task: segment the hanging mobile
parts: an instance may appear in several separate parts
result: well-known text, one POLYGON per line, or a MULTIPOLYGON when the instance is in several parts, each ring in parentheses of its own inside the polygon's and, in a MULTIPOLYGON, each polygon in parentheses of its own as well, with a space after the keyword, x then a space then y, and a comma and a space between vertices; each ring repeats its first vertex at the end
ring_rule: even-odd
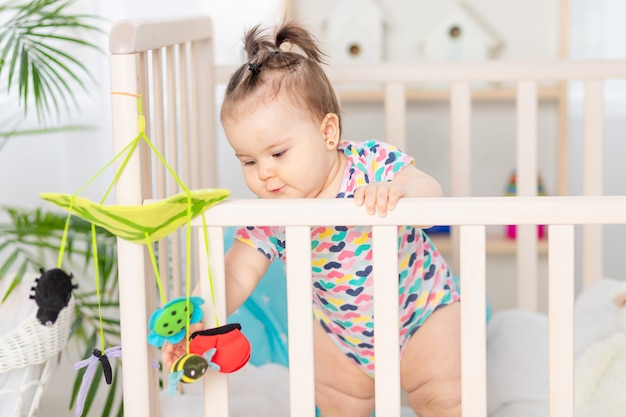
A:
MULTIPOLYGON (((145 120, 142 110, 141 95, 116 93, 136 97, 138 107, 138 135, 91 179, 73 195, 58 193, 40 193, 41 198, 68 211, 68 215, 59 258, 59 266, 67 237, 70 215, 75 215, 91 223, 97 299, 100 322, 100 349, 94 349, 92 356, 76 364, 75 369, 87 367, 80 390, 86 392, 98 364, 102 366, 107 384, 111 384, 112 377, 110 358, 120 358, 122 349, 119 345, 105 350, 105 344, 100 302, 98 264, 95 226, 103 227, 118 237, 127 241, 147 246, 153 266, 163 306, 155 311, 150 317, 148 343, 160 347, 164 342, 177 343, 183 340, 191 325, 201 321, 203 313, 201 306, 204 302, 201 298, 190 296, 190 284, 191 220, 230 195, 230 191, 225 189, 211 189, 189 190, 152 143, 145 133, 145 120), (182 191, 158 202, 134 206, 107 205, 103 204, 141 141, 145 142, 176 181, 182 191), (185 296, 167 302, 163 289, 152 245, 185 225, 187 229, 187 292, 185 296), (125 158, 100 203, 77 195, 126 152, 125 158)), ((230 356, 217 352, 231 348, 221 343, 215 343, 211 346, 204 344, 194 349, 197 353, 190 353, 190 341, 186 340, 187 354, 177 362, 170 378, 174 390, 178 381, 192 382, 200 378, 209 368, 229 372, 240 368, 249 359, 250 347, 246 338, 241 333, 239 345, 243 349, 237 366, 224 366, 217 362, 217 358, 230 356)), ((81 415, 85 399, 84 395, 77 398, 76 416, 81 415)), ((208 253, 208 240, 203 216, 205 245, 208 253)), ((46 313, 45 322, 53 320, 54 313, 46 313)), ((33 297, 37 300, 37 291, 33 297)), ((216 318, 216 327, 220 327, 216 318)))

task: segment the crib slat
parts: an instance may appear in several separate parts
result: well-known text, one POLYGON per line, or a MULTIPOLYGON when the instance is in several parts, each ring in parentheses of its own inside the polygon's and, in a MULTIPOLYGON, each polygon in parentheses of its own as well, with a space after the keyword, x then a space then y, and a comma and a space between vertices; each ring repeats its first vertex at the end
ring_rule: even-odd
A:
POLYGON ((192 56, 192 82, 191 86, 192 106, 192 125, 195 129, 192 133, 194 142, 198 152, 193 155, 197 158, 195 172, 197 171, 197 182, 192 181, 193 187, 202 188, 218 187, 218 163, 206 163, 207 155, 217 157, 218 153, 217 144, 216 118, 215 93, 215 70, 213 65, 214 45, 209 37, 192 42, 191 46, 192 56))
POLYGON ((461 370, 462 390, 462 416, 487 416, 486 387, 486 264, 485 226, 461 226, 460 231, 460 243, 462 248, 460 256, 461 296, 461 352, 462 366, 461 370))
MULTIPOLYGON (((167 98, 166 97, 167 109, 166 115, 167 125, 168 149, 167 148, 166 159, 174 172, 179 172, 179 143, 181 138, 178 133, 178 127, 180 120, 177 110, 179 104, 177 99, 176 54, 176 46, 167 46, 165 57, 166 72, 167 98)), ((170 279, 173 284, 174 292, 181 295, 181 282, 183 278, 183 272, 181 257, 181 235, 182 231, 178 230, 170 235, 170 247, 169 258, 172 273, 170 279)), ((180 191, 175 179, 170 173, 167 182, 168 195, 172 195, 180 191)))
POLYGON ((406 110, 405 87, 402 83, 390 83, 385 85, 385 127, 386 141, 391 144, 406 152, 407 143, 406 134, 406 110))
MULTIPOLYGON (((189 90, 190 102, 190 147, 191 155, 200 155, 200 128, 198 116, 200 109, 200 100, 198 92, 201 85, 198 79, 199 70, 195 64, 199 50, 200 44, 193 42, 190 46, 190 60, 191 64, 190 75, 190 86, 189 90)), ((191 167, 190 180, 190 186, 194 189, 202 188, 200 186, 202 175, 200 166, 203 164, 194 163, 191 167)), ((215 141, 212 134, 207 134, 206 141, 215 141)), ((206 155, 218 155, 215 153, 210 153, 206 155)), ((207 74, 212 74, 212 71, 206 71, 207 74)), ((209 86, 204 85, 202 91, 209 86)), ((215 180, 214 176, 209 180, 215 180)), ((208 120, 213 118, 206 117, 208 120)))
POLYGON ((535 82, 523 81, 518 84, 517 92, 516 111, 517 136, 516 151, 517 149, 516 164, 516 183, 517 195, 530 196, 536 195, 537 187, 537 87, 535 82))
MULTIPOLYGON (((604 84, 603 80, 585 80, 584 114, 583 171, 583 195, 603 195, 603 152, 604 148, 603 131, 604 104, 603 95, 604 84)), ((583 225, 582 250, 583 255, 582 264, 582 270, 583 286, 587 286, 603 276, 602 262, 597 262, 602 259, 602 225, 583 225)))
POLYGON ((289 256, 286 263, 287 283, 287 295, 289 346, 290 411, 290 415, 294 416, 311 417, 315 416, 315 397, 313 351, 312 293, 311 264, 311 229, 307 226, 285 227, 286 233, 285 237, 289 256))
MULTIPOLYGON (((157 49, 152 52, 152 61, 151 65, 152 73, 152 84, 151 88, 153 95, 153 117, 154 129, 150 138, 157 149, 163 154, 165 154, 165 133, 164 122, 165 118, 164 109, 164 105, 165 99, 164 94, 163 53, 162 49, 157 49)), ((167 194, 165 176, 165 167, 161 164, 155 164, 156 182, 156 196, 159 198, 166 198, 167 194)))
MULTIPOLYGON (((203 324, 205 328, 215 327, 216 316, 220 325, 226 324, 225 283, 224 252, 224 233, 222 227, 207 227, 209 246, 209 253, 207 257, 203 232, 198 233, 198 257, 199 279, 201 295, 205 302, 203 306, 203 324), (211 298, 211 292, 209 276, 209 264, 212 278, 215 299, 211 298)), ((229 417, 228 389, 228 379, 227 374, 220 373, 209 369, 203 378, 204 384, 204 417, 229 417)))
MULTIPOLYGON (((535 82, 523 81, 518 84, 517 99, 517 155, 516 184, 518 196, 537 196, 537 86, 535 82)), ((517 229, 517 287, 518 307, 525 308, 533 311, 537 311, 537 279, 527 277, 537 277, 537 236, 536 225, 519 225, 517 229)))
POLYGON ((583 180, 583 193, 586 195, 602 195, 603 191, 602 183, 603 169, 603 127, 604 109, 604 84, 603 80, 585 80, 584 109, 584 120, 583 167, 584 171, 583 180))
MULTIPOLYGON (((138 93, 141 93, 145 123, 145 132, 150 138, 152 133, 152 108, 151 101, 152 93, 149 84, 149 54, 145 52, 139 54, 139 62, 137 72, 139 79, 137 84, 138 88, 138 93)), ((148 146, 140 146, 141 173, 140 173, 144 190, 144 198, 148 198, 153 196, 153 191, 154 182, 152 168, 152 153, 148 146)))
POLYGON ((195 162, 198 158, 196 154, 192 160, 190 157, 190 145, 189 122, 190 118, 189 111, 189 78, 188 51, 188 45, 182 43, 178 48, 179 57, 177 61, 177 68, 179 76, 179 96, 180 100, 178 106, 180 114, 180 149, 181 155, 180 162, 182 169, 177 172, 184 183, 192 189, 195 189, 195 185, 191 183, 191 171, 195 162))
MULTIPOLYGON (((137 84, 138 88, 137 92, 141 93, 145 123, 145 132, 149 138, 152 132, 151 93, 149 86, 149 54, 145 52, 139 54, 139 65, 135 73, 140 75, 137 84)), ((150 196, 152 196, 154 184, 152 170, 152 153, 148 146, 139 146, 141 184, 142 182, 144 200, 150 196)), ((159 399, 159 386, 158 382, 163 372, 159 372, 150 373, 149 377, 151 381, 150 404, 149 406, 151 410, 158 410, 160 406, 159 399)), ((157 307, 157 303, 158 296, 156 291, 146 289, 147 312, 151 314, 157 307)), ((148 351, 151 358, 158 357, 158 350, 152 346, 148 351)), ((144 260, 148 266, 148 255, 146 250, 144 250, 144 260)), ((146 279, 149 280, 152 274, 147 272, 146 279)), ((122 186, 119 182, 116 185, 116 189, 122 186)), ((131 92, 134 90, 123 90, 122 91, 131 92)), ((132 273, 127 276, 136 277, 132 273)), ((115 200, 119 203, 121 200, 115 200)))
MULTIPOLYGON (((165 97, 163 83, 164 83, 163 62, 164 58, 162 49, 156 49, 151 52, 151 63, 152 75, 150 88, 154 99, 152 116, 153 124, 153 129, 150 138, 156 148, 163 154, 165 154, 165 129, 164 124, 165 116, 164 107, 165 97)), ((155 181, 154 188, 155 186, 154 195, 158 198, 167 198, 167 185, 165 171, 165 167, 161 164, 154 164, 155 155, 151 155, 152 165, 154 169, 155 181)), ((169 273, 168 256, 160 256, 158 260, 158 266, 162 280, 169 282, 169 273)), ((158 241, 158 252, 161 254, 168 254, 170 250, 169 240, 165 238, 158 241)), ((173 281, 173 294, 177 296, 180 294, 180 288, 177 280, 173 281)), ((166 291, 170 288, 168 284, 166 291)))
MULTIPOLYGON (((450 127, 451 137, 451 176, 452 180, 451 184, 452 196, 459 197, 471 196, 471 98, 471 91, 468 83, 460 83, 458 82, 451 85, 450 98, 450 113, 451 123, 450 127)), ((451 230, 452 250, 452 255, 449 260, 452 270, 459 271, 459 230, 458 226, 452 226, 451 230)))
MULTIPOLYGON (((165 58, 167 73, 166 81, 167 85, 167 97, 166 101, 167 105, 167 131, 168 137, 167 162, 172 168, 174 172, 179 172, 178 156, 179 157, 178 149, 180 138, 178 134, 179 116, 177 110, 179 105, 177 98, 177 90, 176 55, 176 48, 170 45, 166 50, 165 58)), ((172 175, 168 175, 169 185, 169 195, 176 193, 179 187, 172 175)))
POLYGON ((451 157, 452 179, 452 196, 459 197, 471 196, 471 133, 471 93, 469 83, 453 83, 451 87, 450 106, 450 110, 451 122, 450 126, 451 136, 451 157))
POLYGON ((549 411, 550 417, 569 416, 574 416, 574 289, 575 285, 574 270, 574 226, 566 225, 550 225, 549 230, 549 285, 549 396, 550 400, 549 411))
POLYGON ((394 226, 373 226, 372 231, 374 294, 373 302, 374 306, 375 364, 375 392, 376 414, 383 416, 399 416, 401 411, 400 380, 398 297, 398 228, 394 226))

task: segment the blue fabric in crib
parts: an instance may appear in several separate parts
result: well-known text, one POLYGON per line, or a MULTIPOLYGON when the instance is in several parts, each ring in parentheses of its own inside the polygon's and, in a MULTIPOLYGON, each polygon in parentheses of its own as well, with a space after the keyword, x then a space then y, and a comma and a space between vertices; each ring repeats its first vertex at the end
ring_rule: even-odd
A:
MULTIPOLYGON (((278 259, 271 263, 266 273, 245 303, 228 318, 229 323, 233 322, 240 323, 242 327, 242 331, 251 343, 251 356, 249 361, 252 365, 259 366, 269 363, 275 363, 288 366, 287 333, 287 303, 285 275, 285 269, 283 263, 278 259)), ((235 228, 228 228, 225 232, 225 250, 232 246, 235 228)))

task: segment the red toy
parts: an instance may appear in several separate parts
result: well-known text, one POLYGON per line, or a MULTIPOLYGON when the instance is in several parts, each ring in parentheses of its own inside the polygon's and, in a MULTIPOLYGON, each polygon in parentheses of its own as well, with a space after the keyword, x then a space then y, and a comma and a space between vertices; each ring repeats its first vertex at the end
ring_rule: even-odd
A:
POLYGON ((213 328, 195 332, 191 335, 189 349, 190 353, 202 356, 208 350, 214 348, 217 350, 211 360, 220 367, 219 371, 223 373, 229 373, 237 371, 247 363, 250 357, 251 349, 249 341, 241 331, 241 325, 237 323, 233 323, 213 328))

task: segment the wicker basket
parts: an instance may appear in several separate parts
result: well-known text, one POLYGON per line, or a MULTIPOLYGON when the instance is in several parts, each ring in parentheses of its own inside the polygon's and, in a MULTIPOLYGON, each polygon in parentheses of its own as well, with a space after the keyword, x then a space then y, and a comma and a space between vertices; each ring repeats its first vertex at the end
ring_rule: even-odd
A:
POLYGON ((49 326, 44 326, 37 320, 35 310, 31 311, 14 330, 7 333, 0 339, 0 415, 16 417, 36 416, 41 398, 46 388, 51 376, 57 368, 60 354, 67 344, 74 316, 75 306, 73 297, 68 306, 61 311, 56 322, 49 326))

